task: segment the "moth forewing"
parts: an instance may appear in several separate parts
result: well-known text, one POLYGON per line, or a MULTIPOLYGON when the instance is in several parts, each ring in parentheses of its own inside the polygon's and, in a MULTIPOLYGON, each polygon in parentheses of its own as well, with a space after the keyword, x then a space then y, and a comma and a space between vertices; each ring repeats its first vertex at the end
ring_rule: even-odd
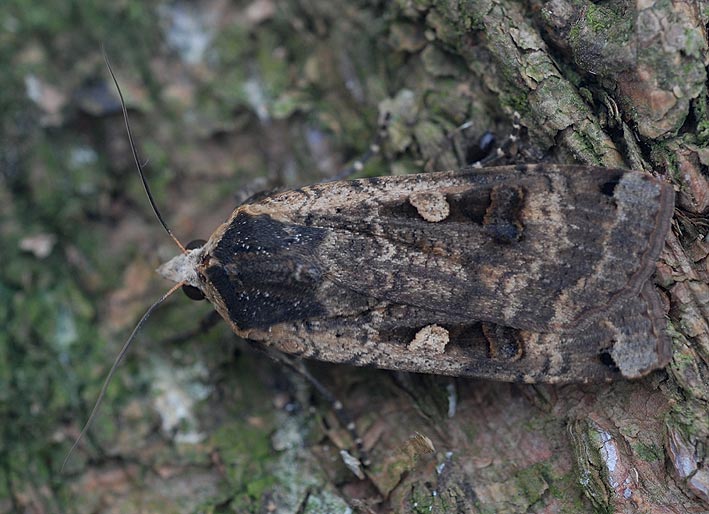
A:
POLYGON ((674 192, 669 185, 642 172, 579 166, 533 165, 331 182, 270 195, 237 208, 197 254, 188 254, 169 266, 173 280, 196 280, 198 286, 238 335, 272 345, 285 352, 323 360, 403 370, 535 382, 586 381, 639 376, 668 363, 669 343, 657 293, 649 282, 673 215, 674 192))

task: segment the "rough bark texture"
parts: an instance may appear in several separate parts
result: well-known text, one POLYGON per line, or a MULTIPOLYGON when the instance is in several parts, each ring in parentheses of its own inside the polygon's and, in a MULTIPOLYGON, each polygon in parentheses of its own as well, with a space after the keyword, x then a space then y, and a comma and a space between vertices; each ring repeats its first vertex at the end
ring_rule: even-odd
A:
POLYGON ((692 2, 439 1, 355 2, 341 0, 154 2, 7 2, 0 4, 0 111, 0 232, 3 241, 0 291, 0 512, 349 512, 707 512, 709 508, 709 242, 705 239, 709 222, 706 5, 692 2), (378 110, 394 113, 384 157, 365 170, 371 175, 454 168, 487 130, 508 134, 512 112, 519 111, 526 133, 515 160, 589 164, 650 170, 676 185, 678 210, 655 279, 667 302, 674 354, 668 369, 639 380, 591 386, 530 386, 313 364, 312 372, 342 399, 355 418, 373 462, 365 480, 358 480, 344 465, 338 451, 352 444, 327 407, 298 376, 251 352, 222 325, 208 333, 175 337, 196 328, 210 307, 175 298, 154 315, 121 369, 92 431, 60 476, 60 462, 86 417, 110 362, 142 311, 167 288, 151 271, 175 252, 150 213, 131 162, 118 106, 100 54, 104 42, 123 86, 157 200, 180 239, 205 238, 245 195, 271 182, 294 186, 334 175, 342 164, 365 150, 375 130, 378 110), (466 119, 473 122, 467 131, 454 131, 466 119))

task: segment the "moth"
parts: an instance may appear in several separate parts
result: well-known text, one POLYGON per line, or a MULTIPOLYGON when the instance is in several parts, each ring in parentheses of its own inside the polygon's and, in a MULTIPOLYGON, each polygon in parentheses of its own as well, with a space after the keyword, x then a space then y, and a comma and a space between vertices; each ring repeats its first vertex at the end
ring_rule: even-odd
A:
POLYGON ((639 377, 666 365, 671 357, 664 308, 651 279, 673 217, 674 192, 670 184, 644 173, 622 169, 535 164, 329 182, 255 198, 236 208, 203 246, 185 251, 157 269, 162 276, 205 296, 239 337, 297 356, 331 362, 407 371, 533 383, 592 382, 639 377))
MULTIPOLYGON (((457 171, 336 181, 254 197, 239 206, 203 245, 183 247, 164 222, 145 179, 119 84, 104 51, 104 59, 119 96, 133 159, 156 217, 183 252, 158 268, 159 274, 177 283, 145 312, 114 361, 86 423, 62 463, 62 470, 92 423, 111 380, 136 335, 155 308, 180 287, 192 298, 207 298, 236 334, 256 345, 285 354, 331 362, 406 371, 534 383, 593 382, 640 377, 667 364, 672 356, 662 301, 651 280, 674 214, 673 186, 648 174, 630 170, 547 164, 465 168, 457 171)), ((367 458, 353 423, 345 422, 362 456, 367 458)), ((341 418, 347 422, 340 403, 331 398, 341 418)))

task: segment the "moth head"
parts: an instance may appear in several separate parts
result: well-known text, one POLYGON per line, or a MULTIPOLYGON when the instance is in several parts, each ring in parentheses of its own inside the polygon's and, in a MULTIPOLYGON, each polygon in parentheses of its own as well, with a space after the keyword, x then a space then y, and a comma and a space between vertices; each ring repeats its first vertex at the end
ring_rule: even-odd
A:
POLYGON ((197 272, 197 267, 203 255, 203 247, 206 241, 202 240, 196 240, 189 243, 186 247, 185 253, 179 254, 160 266, 156 271, 163 277, 177 283, 182 283, 182 290, 191 300, 201 300, 205 298, 201 287, 199 275, 197 272))

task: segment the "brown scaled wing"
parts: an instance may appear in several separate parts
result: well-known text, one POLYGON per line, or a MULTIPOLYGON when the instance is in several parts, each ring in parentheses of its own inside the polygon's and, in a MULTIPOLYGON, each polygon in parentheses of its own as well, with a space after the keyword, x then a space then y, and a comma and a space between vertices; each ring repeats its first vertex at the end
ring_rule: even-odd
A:
POLYGON ((237 334, 304 357, 410 371, 532 382, 592 381, 639 376, 668 363, 670 343, 659 298, 650 281, 673 214, 674 192, 669 185, 640 172, 579 166, 525 165, 327 183, 275 194, 237 208, 208 241, 199 271, 206 295, 237 334))

